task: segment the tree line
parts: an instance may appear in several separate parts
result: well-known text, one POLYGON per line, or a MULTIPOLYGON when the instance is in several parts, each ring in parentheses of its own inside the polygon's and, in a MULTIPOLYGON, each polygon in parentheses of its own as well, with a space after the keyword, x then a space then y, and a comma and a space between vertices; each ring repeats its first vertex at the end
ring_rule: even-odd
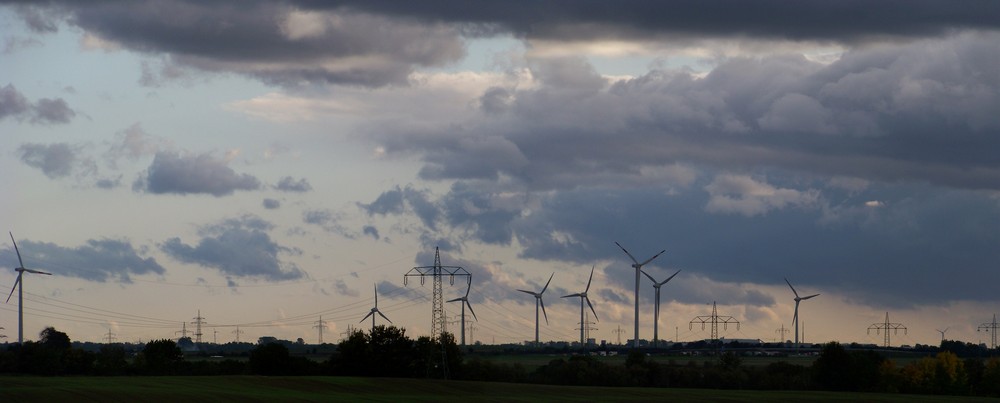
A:
POLYGON ((44 375, 89 375, 108 376, 131 375, 312 375, 429 378, 590 386, 621 386, 777 390, 818 390, 989 396, 1000 396, 1000 358, 961 358, 952 350, 964 348, 961 344, 942 345, 943 351, 901 365, 871 350, 849 350, 835 342, 824 345, 818 357, 810 367, 778 361, 762 366, 744 365, 740 356, 730 352, 700 363, 657 362, 640 351, 630 352, 623 365, 608 363, 587 355, 558 358, 531 370, 520 364, 500 363, 479 357, 465 357, 450 333, 436 340, 424 336, 413 340, 405 334, 405 329, 377 325, 371 332, 355 331, 337 345, 337 351, 324 360, 315 360, 291 354, 285 345, 276 343, 258 345, 250 351, 247 360, 187 360, 174 340, 150 340, 138 354, 129 355, 121 345, 104 345, 97 353, 74 348, 67 335, 50 327, 41 332, 39 341, 10 345, 0 355, 0 373, 44 375))

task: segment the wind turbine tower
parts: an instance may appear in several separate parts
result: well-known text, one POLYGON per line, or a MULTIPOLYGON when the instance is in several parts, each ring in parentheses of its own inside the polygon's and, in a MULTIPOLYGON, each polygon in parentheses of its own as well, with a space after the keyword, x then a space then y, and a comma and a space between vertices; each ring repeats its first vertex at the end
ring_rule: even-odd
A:
POLYGON ((465 309, 467 305, 472 315, 477 322, 478 320, 468 300, 468 296, 471 289, 471 285, 470 283, 464 296, 447 301, 448 302, 461 302, 462 306, 461 321, 461 345, 465 346, 466 342, 465 335, 466 330, 465 321, 465 309))
POLYGON ((545 291, 550 283, 554 275, 554 272, 550 277, 550 278, 541 291, 535 292, 524 290, 517 290, 534 296, 536 300, 535 325, 535 343, 536 347, 540 345, 539 338, 539 307, 541 307, 542 314, 544 315, 546 323, 548 326, 547 315, 545 312, 544 305, 542 300, 542 296, 545 291))
POLYGON ((580 330, 580 339, 581 347, 585 349, 586 343, 586 338, 585 338, 588 326, 584 316, 585 312, 584 305, 584 301, 589 306, 595 317, 595 320, 599 320, 595 310, 589 299, 588 294, 589 288, 591 284, 595 266, 592 266, 592 269, 585 291, 564 296, 561 298, 580 297, 580 321, 581 325, 580 330))
POLYGON ((945 340, 945 334, 949 329, 951 327, 946 327, 944 330, 934 329, 941 334, 941 338, 942 344, 945 340))
POLYGON ((795 329, 795 344, 798 348, 799 340, 799 320, 798 311, 799 305, 801 301, 813 298, 821 294, 810 295, 805 297, 800 297, 797 292, 787 279, 786 277, 785 280, 786 282, 792 290, 795 296, 794 300, 795 304, 793 319, 793 326, 795 329))
POLYGON ((10 233, 11 239, 18 258, 19 267, 15 268, 15 270, 18 274, 14 284, 6 302, 9 302, 15 288, 17 288, 19 296, 18 301, 18 344, 23 344, 23 282, 22 277, 25 272, 36 274, 51 275, 51 273, 24 268, 23 262, 12 233, 10 233))
POLYGON ((635 270, 635 284, 634 299, 635 303, 634 318, 634 337, 633 348, 638 348, 639 344, 639 295, 640 273, 643 266, 649 263, 660 255, 666 251, 663 250, 652 257, 641 263, 623 247, 617 242, 614 243, 625 252, 633 262, 632 266, 635 270))
POLYGON ((677 275, 682 270, 679 270, 662 282, 657 282, 654 278, 644 271, 641 272, 654 283, 655 294, 654 317, 654 347, 658 347, 658 322, 660 303, 661 287, 677 275))
POLYGON ((379 311, 377 304, 378 300, 377 295, 377 285, 374 286, 375 291, 375 296, 374 307, 370 311, 359 323, 364 322, 368 317, 372 317, 372 333, 374 330, 376 325, 375 318, 374 314, 378 313, 377 314, 382 317, 391 324, 392 323, 384 314, 379 311))
POLYGON ((890 339, 889 330, 893 330, 893 334, 898 334, 898 330, 903 329, 906 335, 907 328, 903 324, 899 323, 893 323, 889 322, 889 316, 887 311, 886 313, 885 319, 883 323, 875 323, 869 326, 868 330, 868 334, 870 334, 871 330, 875 330, 877 335, 880 331, 884 331, 884 347, 890 347, 890 339))
POLYGON ((404 287, 407 283, 408 278, 413 277, 419 277, 421 285, 423 285, 426 277, 431 277, 433 282, 432 313, 432 337, 439 337, 446 332, 446 320, 443 301, 442 290, 442 277, 446 275, 450 277, 450 284, 454 285, 454 280, 455 276, 465 276, 467 284, 471 286, 471 274, 461 267, 455 266, 441 266, 439 248, 435 247, 435 260, 433 266, 428 266, 414 267, 404 275, 404 287))

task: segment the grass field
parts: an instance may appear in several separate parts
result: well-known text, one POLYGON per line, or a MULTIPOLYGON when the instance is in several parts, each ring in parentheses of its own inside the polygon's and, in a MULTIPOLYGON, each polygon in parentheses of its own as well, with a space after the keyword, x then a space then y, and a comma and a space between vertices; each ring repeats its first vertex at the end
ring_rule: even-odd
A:
POLYGON ((941 402, 981 401, 983 398, 972 398, 856 393, 753 391, 634 388, 576 387, 476 382, 378 378, 221 376, 217 377, 0 377, 0 402, 41 402, 136 401, 149 402, 304 401, 467 402, 474 398, 476 402, 637 401, 703 401, 726 402, 758 401, 779 402, 824 401, 910 402, 918 401, 941 402))

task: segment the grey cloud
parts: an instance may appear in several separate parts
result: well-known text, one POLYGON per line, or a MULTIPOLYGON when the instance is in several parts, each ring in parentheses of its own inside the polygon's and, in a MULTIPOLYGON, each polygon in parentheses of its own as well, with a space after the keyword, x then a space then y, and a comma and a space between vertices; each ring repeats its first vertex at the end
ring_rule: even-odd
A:
MULTIPOLYGON (((212 2, 173 0, 174 1, 94 2, 85 4, 69 1, 44 9, 46 13, 64 12, 68 14, 67 22, 103 39, 117 44, 127 49, 156 56, 165 55, 165 63, 203 71, 242 74, 272 84, 293 87, 306 83, 319 84, 325 83, 379 86, 390 84, 406 84, 409 74, 417 66, 439 66, 459 60, 464 54, 464 48, 457 29, 443 24, 425 23, 358 12, 348 8, 325 10, 311 9, 308 4, 296 5, 284 1, 212 2)), ((157 84, 168 75, 154 77, 148 65, 144 70, 144 82, 157 84)))
POLYGON ((30 101, 11 84, 0 88, 0 119, 11 117, 17 120, 27 120, 31 123, 38 124, 46 124, 69 123, 76 114, 62 98, 51 99, 43 98, 34 103, 30 101))
MULTIPOLYGON (((59 276, 75 277, 90 281, 105 282, 115 279, 124 282, 131 282, 130 275, 154 274, 165 274, 165 269, 151 257, 142 257, 146 254, 144 248, 136 249, 128 239, 93 239, 78 247, 65 247, 53 243, 19 240, 18 247, 26 268, 47 271, 59 276)), ((0 250, 0 261, 7 262, 6 267, 17 267, 17 256, 12 246, 11 248, 0 250)))
POLYGON ((214 158, 208 154, 197 155, 193 154, 181 155, 174 152, 158 152, 146 173, 134 182, 133 189, 156 194, 172 193, 177 194, 210 194, 217 197, 229 195, 238 190, 254 190, 259 188, 260 184, 256 178, 247 174, 238 174, 226 165, 226 161, 214 158))
POLYGON ((311 186, 305 178, 303 178, 296 180, 289 176, 286 176, 279 180, 279 181, 274 187, 275 189, 286 192, 298 192, 300 193, 312 190, 311 186))
POLYGON ((643 76, 615 82, 603 90, 581 93, 547 85, 516 91, 508 114, 485 113, 457 124, 442 125, 438 130, 387 126, 374 138, 390 153, 419 155, 425 162, 420 177, 435 180, 475 179, 487 181, 509 180, 528 189, 543 191, 589 186, 616 186, 653 181, 648 168, 690 163, 735 172, 764 166, 819 175, 851 177, 874 181, 928 182, 948 187, 1000 189, 1000 160, 992 150, 1000 149, 1000 106, 1000 77, 993 66, 1000 62, 1000 33, 977 32, 899 45, 856 49, 829 65, 812 62, 799 55, 726 60, 702 78, 683 71, 652 71, 643 76))
POLYGON ((360 294, 358 290, 350 289, 344 281, 340 279, 336 280, 334 285, 336 294, 344 296, 358 298, 360 294))
POLYGON ((270 223, 252 215, 239 218, 226 220, 220 223, 203 227, 199 232, 201 238, 196 245, 189 245, 176 238, 168 239, 160 245, 160 249, 173 258, 181 262, 194 264, 218 270, 223 275, 241 278, 258 278, 270 281, 276 281, 302 278, 307 275, 293 263, 280 261, 279 255, 283 253, 296 253, 293 249, 281 246, 271 239, 266 231, 272 227, 270 223))
POLYGON ((416 190, 409 186, 405 188, 401 188, 397 186, 395 189, 384 192, 377 197, 376 200, 369 204, 360 203, 357 205, 369 215, 397 215, 401 214, 405 211, 405 207, 409 206, 421 220, 425 226, 432 230, 437 227, 437 221, 442 214, 439 206, 430 201, 428 191, 424 190, 416 190))
POLYGON ((116 133, 114 141, 109 144, 107 154, 107 158, 112 166, 115 166, 119 158, 125 158, 129 160, 134 161, 142 157, 154 155, 163 150, 169 148, 169 142, 165 140, 151 135, 144 130, 140 123, 135 123, 125 129, 116 133))
POLYGON ((19 147, 21 161, 32 167, 40 169, 47 177, 54 179, 70 176, 81 161, 78 156, 79 150, 66 143, 46 144, 32 144, 24 144, 19 147))
POLYGON ((325 231, 332 233, 338 234, 347 238, 352 239, 357 237, 355 233, 349 230, 339 222, 343 219, 342 214, 329 210, 308 210, 303 212, 302 217, 304 223, 320 226, 325 231))
POLYGON ((266 198, 264 198, 262 204, 265 209, 271 210, 280 208, 281 203, 279 202, 281 201, 274 199, 266 198))
POLYGON ((976 2, 975 6, 957 7, 952 2, 929 0, 916 1, 894 0, 873 3, 861 0, 851 0, 835 2, 789 2, 777 0, 758 1, 750 3, 737 0, 700 1, 690 0, 663 2, 636 0, 610 3, 600 2, 580 2, 571 0, 506 3, 480 3, 458 4, 451 2, 440 2, 433 4, 378 0, 327 2, 321 4, 328 7, 346 6, 375 13, 472 25, 468 34, 493 35, 500 31, 533 38, 564 40, 583 40, 603 38, 674 38, 692 36, 750 37, 853 42, 870 38, 931 36, 943 34, 958 28, 975 28, 996 29, 1000 24, 992 17, 1000 12, 1000 5, 987 2, 976 2), (861 12, 866 18, 857 18, 861 12))
POLYGON ((363 227, 363 234, 366 235, 371 236, 373 239, 378 240, 380 239, 380 235, 378 229, 373 226, 369 226, 367 225, 363 227))

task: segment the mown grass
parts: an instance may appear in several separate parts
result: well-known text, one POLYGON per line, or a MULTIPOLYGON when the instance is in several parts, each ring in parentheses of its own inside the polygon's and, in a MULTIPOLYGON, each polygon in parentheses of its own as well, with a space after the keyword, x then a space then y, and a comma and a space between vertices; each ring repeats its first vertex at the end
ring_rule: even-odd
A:
POLYGON ((983 400, 974 398, 880 394, 844 393, 808 391, 750 391, 679 389, 587 387, 407 379, 336 377, 265 377, 257 376, 179 377, 20 377, 0 377, 0 402, 28 402, 51 401, 81 402, 96 401, 189 402, 306 401, 467 402, 474 398, 476 402, 532 402, 577 401, 581 402, 608 401, 704 401, 727 402, 759 401, 778 402, 829 401, 903 402, 926 401, 954 402, 983 400))

